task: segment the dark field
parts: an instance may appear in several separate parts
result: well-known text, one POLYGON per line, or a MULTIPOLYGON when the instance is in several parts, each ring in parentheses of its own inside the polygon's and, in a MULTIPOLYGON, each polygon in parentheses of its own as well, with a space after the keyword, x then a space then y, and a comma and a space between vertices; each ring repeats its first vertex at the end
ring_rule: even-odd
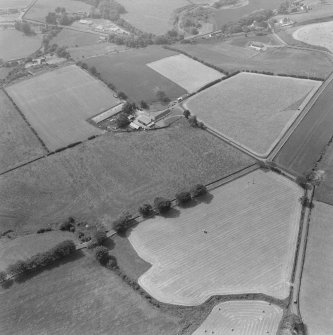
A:
POLYGON ((129 98, 137 102, 144 100, 149 103, 156 101, 156 91, 163 90, 170 99, 175 99, 187 92, 184 89, 156 72, 148 67, 146 64, 170 56, 176 55, 177 53, 155 46, 142 49, 131 50, 111 55, 92 58, 85 61, 90 66, 95 66, 97 71, 101 73, 101 78, 106 82, 114 84, 117 90, 125 92, 129 98))
POLYGON ((276 74, 281 73, 292 75, 308 75, 322 78, 326 78, 333 69, 333 64, 329 57, 318 51, 301 50, 287 47, 271 48, 264 52, 256 52, 248 49, 233 45, 229 42, 206 41, 194 45, 184 44, 175 46, 177 49, 182 50, 191 55, 210 64, 217 66, 227 71, 231 72, 244 69, 245 70, 269 71, 276 74))
POLYGON ((332 136, 333 120, 332 106, 333 98, 333 82, 331 82, 324 91, 294 131, 280 151, 274 159, 274 161, 296 175, 304 175, 311 171, 317 161, 320 157, 321 152, 328 143, 332 136))
POLYGON ((77 253, 73 259, 60 266, 44 272, 20 284, 16 284, 5 290, 0 287, 1 300, 0 317, 0 335, 67 335, 71 334, 92 335, 103 335, 107 334, 118 335, 175 335, 181 328, 181 317, 168 314, 149 304, 140 294, 124 283, 120 277, 98 264, 92 257, 77 253))
POLYGON ((245 167, 254 164, 254 160, 206 132, 189 126, 187 122, 181 121, 166 129, 147 132, 107 134, 76 147, 43 159, 0 177, 0 215, 1 221, 0 230, 11 229, 19 232, 36 230, 36 228, 60 222, 69 216, 74 216, 81 219, 95 222, 99 220, 109 223, 124 210, 135 212, 144 201, 152 201, 157 195, 173 198, 175 193, 196 183, 208 183, 228 175, 245 167))
POLYGON ((69 48, 76 47, 81 47, 89 45, 98 43, 99 39, 99 35, 98 34, 94 34, 82 32, 77 31, 65 28, 64 28, 51 40, 51 44, 56 44, 62 47, 64 46, 69 48))

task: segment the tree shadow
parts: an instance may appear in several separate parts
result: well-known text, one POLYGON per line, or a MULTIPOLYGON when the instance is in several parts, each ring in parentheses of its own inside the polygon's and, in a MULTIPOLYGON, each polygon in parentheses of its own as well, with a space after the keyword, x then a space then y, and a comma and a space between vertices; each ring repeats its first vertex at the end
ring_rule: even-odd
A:
POLYGON ((161 213, 160 215, 165 218, 176 218, 180 216, 180 210, 174 207, 173 206, 170 210, 165 213, 161 213))
POLYGON ((210 193, 206 193, 205 195, 200 196, 196 198, 198 203, 203 203, 207 204, 211 203, 212 199, 213 200, 214 197, 215 196, 210 193))
POLYGON ((7 280, 1 283, 1 287, 4 289, 6 289, 10 288, 13 284, 14 283, 13 279, 8 279, 10 280, 7 280))
POLYGON ((77 250, 72 254, 64 258, 57 261, 50 265, 43 267, 40 268, 30 272, 18 275, 14 279, 16 283, 23 283, 31 279, 36 276, 45 271, 49 271, 53 269, 68 263, 73 262, 80 259, 85 256, 82 250, 77 250))
POLYGON ((103 245, 109 249, 110 250, 114 249, 115 245, 115 243, 113 239, 109 237, 103 242, 103 245))
POLYGON ((192 200, 186 203, 182 204, 179 205, 180 208, 185 208, 183 209, 191 208, 195 207, 199 203, 196 199, 192 199, 192 200))

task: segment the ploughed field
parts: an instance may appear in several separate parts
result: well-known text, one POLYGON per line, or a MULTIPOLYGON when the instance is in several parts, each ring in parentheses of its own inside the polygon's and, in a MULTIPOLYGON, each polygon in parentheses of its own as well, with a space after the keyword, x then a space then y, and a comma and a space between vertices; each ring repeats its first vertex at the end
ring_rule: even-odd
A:
POLYGON ((220 334, 247 335, 259 335, 276 334, 283 312, 280 308, 263 301, 231 301, 217 304, 207 318, 197 330, 192 335, 220 334))
POLYGON ((19 82, 6 88, 7 93, 8 93, 50 151, 52 151, 78 141, 86 140, 90 136, 102 133, 102 131, 88 123, 87 119, 106 110, 107 109, 116 105, 120 102, 114 95, 114 93, 101 82, 91 76, 85 71, 74 65, 71 65, 66 67, 42 74, 27 80, 19 82))
POLYGON ((172 56, 147 64, 149 67, 177 84, 182 87, 187 91, 191 93, 196 91, 203 87, 211 82, 221 79, 224 75, 217 71, 204 65, 203 64, 188 57, 182 54, 172 56))
POLYGON ((24 120, 3 90, 0 90, 0 169, 0 173, 25 163, 42 156, 46 153, 38 139, 29 126, 24 120))
POLYGON ((50 156, 6 174, 0 177, 0 230, 11 229, 19 231, 35 231, 37 227, 43 227, 60 222, 71 215, 83 220, 102 220, 110 224, 124 209, 134 213, 142 203, 153 200, 157 195, 173 198, 175 193, 196 183, 209 183, 255 163, 253 159, 204 131, 190 127, 186 121, 182 120, 169 128, 157 131, 128 133, 109 133, 68 150, 50 156))
POLYGON ((232 141, 249 150, 258 156, 266 157, 293 122, 306 102, 316 91, 322 82, 310 80, 246 73, 241 73, 207 89, 192 97, 185 102, 186 107, 209 127, 232 141))
POLYGON ((54 335, 63 334, 102 335, 106 334, 121 335, 155 334, 168 335, 174 335, 181 330, 181 317, 165 313, 149 304, 139 293, 129 286, 119 277, 111 271, 104 268, 93 258, 78 252, 73 256, 67 258, 65 262, 59 266, 45 271, 19 284, 15 284, 7 289, 0 288, 1 299, 2 303, 0 309, 0 334, 5 335, 30 335, 43 334, 54 335))
POLYGON ((333 284, 332 280, 333 274, 333 261, 332 257, 333 251, 333 227, 332 223, 333 211, 333 207, 327 204, 315 201, 311 216, 304 269, 303 272, 300 296, 300 307, 303 320, 307 327, 309 334, 331 335, 333 327, 332 313, 333 305, 333 284))
POLYGON ((172 100, 177 98, 186 93, 185 89, 151 69, 146 64, 159 60, 166 57, 176 55, 177 53, 162 48, 158 46, 151 46, 146 48, 130 50, 116 54, 109 55, 91 58, 85 61, 90 66, 95 66, 101 77, 106 83, 111 83, 116 87, 118 91, 122 91, 126 93, 128 97, 138 103, 143 100, 149 103, 158 101, 156 93, 162 90, 172 100))
POLYGON ((139 256, 153 266, 139 278, 140 285, 156 299, 166 303, 184 305, 199 305, 211 296, 218 295, 249 293, 262 293, 283 299, 289 295, 289 284, 296 245, 301 209, 299 198, 303 192, 297 185, 278 175, 257 170, 211 192, 211 197, 192 208, 174 210, 166 217, 158 217, 142 222, 131 232, 129 239, 139 256))

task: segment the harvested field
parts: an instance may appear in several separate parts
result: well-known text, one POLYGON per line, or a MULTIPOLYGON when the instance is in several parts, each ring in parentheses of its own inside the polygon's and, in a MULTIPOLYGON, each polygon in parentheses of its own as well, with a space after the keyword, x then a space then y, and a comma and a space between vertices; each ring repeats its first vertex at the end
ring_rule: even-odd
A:
POLYGON ((257 335, 276 334, 277 332, 279 323, 282 317, 282 309, 263 301, 232 301, 221 303, 214 308, 208 317, 198 329, 192 335, 221 334, 246 335, 257 335))
POLYGON ((301 50, 287 47, 271 48, 264 52, 260 52, 231 45, 229 42, 221 42, 207 41, 192 45, 188 44, 180 44, 176 46, 177 49, 193 56, 208 63, 219 67, 227 71, 232 72, 239 70, 245 70, 268 71, 276 74, 281 73, 292 75, 299 75, 326 78, 333 69, 333 63, 328 56, 318 51, 301 50), (312 61, 316 58, 316 62, 312 61))
POLYGON ((165 77, 169 79, 186 90, 191 93, 196 91, 206 85, 225 76, 217 71, 213 69, 208 67, 197 61, 195 61, 188 57, 182 54, 161 59, 157 61, 147 64, 149 67, 165 77))
POLYGON ((322 22, 324 23, 319 23, 305 26, 297 30, 293 34, 293 38, 309 44, 316 45, 324 47, 333 52, 333 42, 332 38, 333 22, 322 22))
POLYGON ((192 208, 174 210, 168 217, 158 217, 142 222, 131 232, 129 239, 140 257, 152 264, 151 268, 139 278, 140 285, 156 299, 165 303, 184 305, 197 305, 202 303, 212 295, 219 295, 249 293, 262 293, 283 299, 287 297, 296 243, 301 210, 299 199, 303 191, 296 185, 281 176, 258 170, 221 187, 211 192, 211 197, 192 208))
POLYGON ((240 73, 205 90, 187 100, 184 105, 188 109, 211 128, 236 143, 249 150, 258 156, 266 157, 293 122, 300 112, 303 102, 310 98, 322 83, 318 81, 247 73, 240 73))
POLYGON ((109 108, 119 103, 118 99, 114 97, 114 93, 102 83, 75 65, 72 65, 39 75, 28 80, 22 81, 6 88, 7 91, 44 142, 50 151, 63 147, 75 142, 85 140, 91 135, 100 134, 102 131, 89 124, 86 119, 104 111, 109 108))
POLYGON ((273 160, 292 173, 299 175, 305 175, 311 171, 320 157, 322 151, 331 138, 332 137, 333 121, 332 105, 333 87, 333 82, 332 80, 293 132, 285 144, 273 160))
POLYGON ((300 299, 300 307, 303 319, 308 329, 309 334, 331 335, 333 326, 332 310, 333 308, 333 284, 332 280, 333 274, 333 227, 332 223, 333 211, 333 207, 329 205, 319 202, 315 202, 311 217, 308 241, 307 245, 305 262, 302 279, 300 299))
POLYGON ((124 16, 123 14, 122 17, 134 26, 139 29, 145 32, 152 33, 158 35, 165 34, 169 30, 173 29, 173 24, 172 15, 175 10, 184 6, 189 5, 189 2, 186 0, 178 0, 158 1, 158 5, 156 5, 156 0, 142 0, 138 1, 128 0, 119 0, 119 3, 123 5, 127 12, 124 16))
POLYGON ((0 173, 8 170, 19 165, 40 157, 46 153, 38 139, 26 122, 23 119, 3 90, 0 90, 0 169, 0 173))
POLYGON ((25 260, 28 258, 41 252, 45 252, 59 243, 66 240, 74 240, 75 237, 72 233, 59 231, 53 231, 40 234, 29 235, 17 238, 12 240, 5 237, 0 240, 0 272, 6 269, 8 265, 12 264, 19 260, 25 260))
POLYGON ((146 64, 150 63, 165 57, 176 55, 177 53, 164 49, 158 46, 152 46, 142 49, 137 49, 106 56, 91 58, 85 62, 90 66, 95 66, 97 71, 101 73, 101 78, 106 82, 114 84, 118 91, 123 91, 133 100, 139 103, 142 99, 149 103, 157 101, 156 93, 160 90, 165 92, 170 99, 175 99, 186 93, 186 90, 149 68, 146 64))
POLYGON ((55 43, 56 44, 61 47, 64 46, 70 48, 79 47, 83 47, 98 43, 99 39, 99 35, 95 34, 87 33, 69 29, 65 28, 63 28, 51 41, 51 45, 55 43))
POLYGON ((83 2, 76 0, 57 0, 55 4, 55 0, 37 0, 30 10, 24 15, 24 18, 30 20, 34 20, 42 22, 45 22, 45 19, 49 12, 54 12, 56 7, 64 7, 67 13, 85 12, 89 13, 91 6, 83 2))
POLYGON ((65 263, 57 267, 44 272, 20 284, 16 284, 6 290, 0 288, 1 301, 6 302, 1 304, 0 313, 0 334, 5 335, 30 335, 43 334, 54 335, 63 334, 102 335, 106 334, 119 335, 157 334, 166 335, 173 335, 181 330, 181 317, 170 315, 155 308, 111 271, 104 268, 93 259, 79 252, 71 258, 67 258, 65 263))
POLYGON ((10 229, 18 231, 33 231, 48 224, 58 223, 72 215, 80 220, 111 222, 125 209, 135 214, 138 207, 146 201, 151 201, 157 196, 173 197, 179 188, 187 188, 196 183, 209 183, 255 163, 253 159, 204 131, 190 127, 186 121, 182 120, 169 128, 156 131, 128 133, 109 133, 76 147, 43 159, 0 177, 0 206, 1 230, 10 229))
POLYGON ((0 58, 5 61, 23 58, 28 56, 39 49, 41 46, 42 40, 40 35, 28 36, 25 35, 21 32, 14 29, 8 29, 4 30, 0 30, 0 58), (15 41, 15 43, 12 42, 15 41))

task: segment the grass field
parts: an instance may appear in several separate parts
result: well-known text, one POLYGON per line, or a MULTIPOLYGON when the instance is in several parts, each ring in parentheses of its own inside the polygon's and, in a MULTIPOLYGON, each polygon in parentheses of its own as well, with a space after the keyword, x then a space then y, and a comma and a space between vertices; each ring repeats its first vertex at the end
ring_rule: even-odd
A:
POLYGON ((12 29, 1 30, 0 31, 0 58, 5 61, 22 58, 28 56, 40 48, 42 40, 40 35, 30 36, 25 36, 22 32, 12 29))
POLYGON ((17 284, 6 290, 0 288, 1 300, 7 302, 0 305, 0 334, 5 335, 32 335, 43 334, 54 335, 63 334, 102 335, 106 334, 119 335, 135 335, 142 334, 153 335, 157 334, 166 335, 174 335, 180 330, 181 318, 169 315, 152 306, 142 297, 111 271, 101 267, 93 258, 77 254, 73 261, 68 261, 60 266, 44 272, 22 283, 17 284))
POLYGON ((329 205, 319 202, 315 202, 311 217, 309 234, 306 253, 305 263, 302 280, 300 300, 300 307, 303 319, 308 329, 308 334, 313 334, 328 335, 332 333, 333 325, 332 313, 333 305, 333 284, 332 280, 333 274, 333 261, 332 257, 333 249, 333 227, 332 223, 333 211, 333 207, 329 205))
POLYGON ((286 298, 289 292, 288 282, 290 278, 296 243, 301 207, 298 199, 302 194, 301 189, 283 177, 259 170, 238 179, 211 192, 212 197, 197 206, 172 213, 167 218, 161 217, 145 221, 133 229, 129 237, 130 241, 141 258, 153 265, 139 280, 140 285, 156 299, 163 302, 182 305, 195 305, 200 304, 214 294, 261 293, 280 298, 286 298))
POLYGON ((281 45, 281 43, 275 39, 275 37, 271 34, 261 36, 251 35, 249 33, 247 37, 243 36, 239 36, 235 37, 230 40, 230 44, 233 45, 241 47, 247 47, 248 44, 253 41, 265 44, 265 45, 276 46, 281 45))
POLYGON ((64 46, 70 48, 79 47, 83 47, 98 43, 99 39, 99 35, 95 34, 87 33, 64 28, 51 40, 51 44, 56 44, 60 46, 64 46))
POLYGON ((149 103, 157 101, 156 92, 160 90, 164 91, 170 99, 175 99, 186 93, 186 90, 149 68, 146 64, 150 63, 165 57, 176 55, 176 53, 157 46, 152 46, 142 49, 130 50, 113 55, 90 58, 85 62, 90 66, 95 66, 97 71, 101 73, 101 77, 107 82, 113 83, 119 91, 123 91, 132 99, 137 102, 144 100, 149 103))
POLYGON ((298 75, 312 76, 326 78, 333 69, 333 64, 329 57, 318 51, 303 50, 285 47, 277 48, 270 48, 264 52, 258 52, 245 48, 234 46, 229 42, 220 42, 209 41, 191 45, 189 44, 181 44, 176 46, 178 50, 182 50, 191 55, 210 64, 218 66, 223 69, 230 72, 245 69, 249 70, 266 71, 272 72, 276 74, 280 73, 298 75), (316 58, 316 62, 312 61, 316 58))
POLYGON ((42 156, 45 152, 40 142, 27 124, 23 119, 3 90, 0 90, 0 169, 0 173, 27 162, 42 156))
POLYGON ((306 174, 310 172, 319 158, 322 151, 331 138, 332 136, 333 121, 332 106, 333 82, 331 82, 320 96, 316 102, 297 127, 274 159, 275 161, 286 169, 295 174, 298 175, 306 174))
POLYGON ((309 80, 247 73, 240 73, 197 94, 185 102, 185 107, 202 120, 211 128, 251 151, 258 156, 267 156, 277 142, 299 114, 303 100, 312 96, 322 82, 309 80))
POLYGON ((28 235, 11 240, 12 239, 2 238, 0 241, 0 272, 6 269, 8 265, 13 264, 19 260, 25 260, 30 257, 38 253, 47 251, 53 247, 57 244, 65 240, 74 240, 74 236, 72 233, 59 231, 46 232, 48 233, 28 235))
POLYGON ((74 216, 82 220, 93 221, 100 220, 108 224, 125 209, 134 212, 145 201, 151 201, 157 196, 165 196, 173 198, 175 193, 181 188, 190 186, 197 182, 208 183, 253 164, 254 160, 206 132, 189 126, 186 121, 175 124, 170 128, 158 131, 131 133, 107 134, 74 148, 41 160, 0 177, 0 207, 1 229, 11 229, 19 231, 33 231, 42 226, 59 222, 69 216, 74 216))
POLYGON ((333 52, 333 43, 332 38, 333 22, 325 22, 323 23, 319 23, 311 25, 307 25, 297 30, 293 33, 293 38, 309 44, 322 46, 333 52))
POLYGON ((257 335, 276 334, 279 323, 282 317, 282 310, 278 307, 263 301, 232 301, 221 303, 214 308, 208 317, 198 329, 192 335, 198 335, 215 334, 251 335, 257 335))
POLYGON ((27 7, 30 3, 32 1, 28 0, 0 0, 0 8, 23 8, 27 7))
POLYGON ((141 30, 145 32, 152 33, 157 35, 164 34, 169 30, 173 29, 172 14, 176 9, 190 4, 187 0, 178 0, 158 1, 158 5, 156 5, 156 0, 142 0, 138 1, 128 0, 118 0, 124 6, 127 11, 126 15, 122 15, 123 18, 136 27, 141 30))
POLYGON ((217 71, 204 65, 203 64, 188 57, 182 54, 172 56, 147 64, 149 67, 165 77, 169 79, 186 90, 191 93, 198 90, 209 83, 224 77, 224 75, 217 71))
POLYGON ((6 88, 7 92, 13 99, 33 127, 47 146, 49 150, 53 151, 58 148, 64 147, 71 143, 87 139, 89 136, 102 133, 99 129, 94 127, 85 120, 119 103, 118 99, 114 97, 114 93, 110 90, 102 83, 75 65, 71 65, 60 69, 42 74, 25 81, 20 82, 6 88))
POLYGON ((56 0, 56 4, 54 0, 38 0, 33 6, 26 14, 23 18, 33 20, 45 22, 45 18, 49 12, 54 12, 56 7, 64 7, 67 13, 70 13, 84 11, 89 13, 91 6, 83 2, 76 0, 56 0))

